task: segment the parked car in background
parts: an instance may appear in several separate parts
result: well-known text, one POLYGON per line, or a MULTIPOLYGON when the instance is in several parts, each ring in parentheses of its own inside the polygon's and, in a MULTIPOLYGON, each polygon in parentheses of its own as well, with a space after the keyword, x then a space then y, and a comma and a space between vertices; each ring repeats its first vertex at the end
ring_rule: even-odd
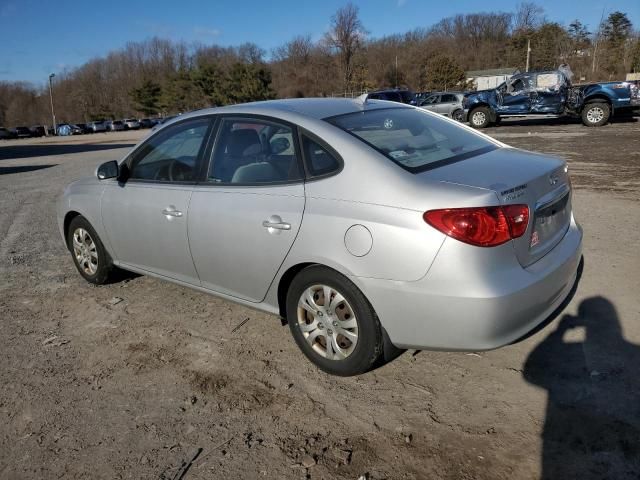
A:
POLYGON ((179 115, 172 115, 174 116, 170 116, 158 119, 157 123, 152 127, 152 132, 155 131, 164 125, 164 124, 177 117, 179 115))
POLYGON ((140 128, 140 124, 138 120, 136 119, 125 119, 122 121, 125 130, 137 130, 140 128))
POLYGON ((31 137, 41 137, 46 136, 46 129, 44 126, 40 125, 30 126, 31 137))
POLYGON ((515 75, 495 89, 466 94, 464 99, 465 117, 473 128, 482 128, 499 123, 501 118, 510 117, 537 116, 552 118, 567 116, 581 118, 585 126, 600 126, 606 124, 612 115, 637 108, 640 104, 637 87, 627 82, 606 82, 575 86, 571 84, 571 74, 569 68, 561 68, 555 71, 528 72, 515 75))
POLYGON ((92 131, 88 126, 88 124, 84 123, 79 123, 75 124, 78 128, 82 130, 82 133, 86 134, 88 133, 92 133, 92 131))
POLYGON ((5 140, 16 138, 16 136, 15 132, 11 130, 6 128, 0 127, 0 139, 7 139, 5 140))
POLYGON ((368 93, 368 99, 374 99, 392 101, 400 103, 410 104, 414 97, 414 93, 409 90, 405 89, 387 89, 383 90, 379 90, 368 93))
POLYGON ((79 135, 85 132, 75 124, 62 123, 57 125, 56 135, 60 136, 79 135))
POLYGON ((425 91, 423 92, 418 92, 414 94, 414 98, 413 99, 410 103, 412 105, 418 105, 421 100, 423 100, 431 94, 433 92, 425 91))
POLYGON ((125 127, 123 122, 119 120, 115 120, 113 121, 109 121, 108 124, 108 130, 111 131, 121 131, 125 130, 125 127))
POLYGON ((417 105, 424 109, 450 117, 458 121, 463 121, 464 117, 464 111, 462 103, 465 94, 454 92, 442 92, 440 93, 433 93, 420 101, 417 105))
POLYGON ((103 121, 92 121, 87 124, 87 130, 88 130, 92 133, 105 132, 107 129, 106 123, 103 121))
POLYGON ((140 128, 151 128, 158 124, 158 119, 157 119, 144 118, 139 120, 140 128))
POLYGON ((581 260, 582 232, 572 213, 572 192, 565 160, 515 149, 473 130, 415 107, 363 98, 358 99, 320 98, 279 100, 201 110, 178 117, 147 137, 121 160, 102 163, 94 176, 77 181, 66 187, 57 204, 58 227, 79 273, 91 284, 107 283, 114 266, 168 280, 285 318, 296 343, 307 357, 321 369, 340 376, 363 373, 400 348, 477 351, 496 348, 516 341, 546 320, 574 289, 581 260))
POLYGON ((31 132, 29 128, 24 126, 20 126, 15 128, 16 136, 18 138, 28 138, 32 136, 31 132))

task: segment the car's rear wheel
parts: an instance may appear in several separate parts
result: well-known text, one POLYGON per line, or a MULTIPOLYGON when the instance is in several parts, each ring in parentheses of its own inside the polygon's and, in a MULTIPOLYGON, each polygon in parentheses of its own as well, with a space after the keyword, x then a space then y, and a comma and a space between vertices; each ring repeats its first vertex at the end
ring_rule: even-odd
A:
POLYGON ((112 262, 101 241, 97 234, 89 222, 82 216, 76 216, 70 223, 67 233, 67 244, 73 258, 76 267, 85 280, 91 283, 98 284, 102 284, 106 283, 113 269, 112 262))
POLYGON ((482 106, 474 109, 469 113, 469 122, 472 127, 477 128, 485 128, 489 126, 490 122, 490 110, 486 107, 482 106))
POLYGON ((610 108, 608 104, 604 102, 594 102, 592 103, 588 103, 583 109, 581 114, 582 120, 584 125, 592 127, 605 125, 608 121, 610 116, 610 108))
POLYGON ((453 119, 459 122, 462 122, 464 118, 464 111, 461 109, 455 109, 457 110, 453 111, 451 115, 453 119))
POLYGON ((371 369, 381 358, 383 351, 383 339, 381 325, 372 307, 359 289, 347 278, 331 269, 321 266, 312 266, 303 270, 294 278, 287 293, 286 310, 289 327, 296 342, 305 355, 319 368, 329 373, 342 376, 349 376, 363 373, 371 369))

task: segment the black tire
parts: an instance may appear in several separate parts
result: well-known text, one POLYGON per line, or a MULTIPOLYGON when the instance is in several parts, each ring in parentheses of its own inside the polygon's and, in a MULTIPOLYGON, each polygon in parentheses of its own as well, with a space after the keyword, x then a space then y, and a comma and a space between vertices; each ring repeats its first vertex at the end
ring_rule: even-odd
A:
POLYGON ((452 119, 457 120, 455 121, 462 122, 464 119, 464 111, 461 109, 455 109, 457 110, 453 111, 451 115, 452 119))
POLYGON ((491 113, 488 107, 484 106, 480 106, 473 109, 469 112, 468 120, 470 125, 474 128, 480 129, 488 127, 491 123, 490 119, 491 113))
MULTIPOLYGON (((106 284, 113 270, 112 260, 94 229, 85 217, 81 216, 76 216, 71 220, 67 233, 67 245, 77 269, 84 279, 93 284, 106 284), (81 264, 74 250, 74 234, 81 229, 87 233, 95 248, 95 253, 97 256, 97 264, 94 272, 91 272, 87 262, 81 264)), ((87 254, 91 257, 91 252, 87 254)))
MULTIPOLYGON (((286 304, 287 320, 292 334, 299 347, 308 359, 322 370, 328 373, 341 376, 351 376, 365 373, 380 363, 383 355, 383 339, 382 328, 375 312, 370 304, 360 290, 348 278, 329 268, 322 266, 311 266, 301 271, 293 280, 287 293, 286 304), (347 308, 352 310, 357 324, 357 341, 351 352, 346 358, 334 359, 329 359, 314 349, 306 339, 302 330, 298 315, 298 303, 305 291, 316 285, 326 285, 344 297, 347 303, 347 308)), ((338 302, 332 315, 337 315, 342 302, 338 302)), ((322 345, 316 344, 316 346, 322 350, 322 345)), ((332 318, 327 316, 326 320, 332 318)))
POLYGON ((585 126, 592 127, 603 126, 609 121, 611 109, 609 105, 605 102, 592 102, 585 105, 581 113, 582 122, 585 126))

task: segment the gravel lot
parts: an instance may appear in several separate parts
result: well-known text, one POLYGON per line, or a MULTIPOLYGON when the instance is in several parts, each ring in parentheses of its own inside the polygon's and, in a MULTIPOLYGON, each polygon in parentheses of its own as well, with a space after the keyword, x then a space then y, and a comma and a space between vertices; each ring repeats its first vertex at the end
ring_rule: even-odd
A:
POLYGON ((593 130, 576 123, 507 122, 486 132, 511 145, 567 157, 574 180, 574 209, 585 230, 585 269, 573 302, 550 325, 521 343, 484 353, 407 352, 391 363, 359 378, 335 378, 316 371, 300 353, 280 320, 191 290, 143 276, 126 277, 108 286, 92 287, 81 279, 59 237, 55 219, 55 199, 69 181, 92 173, 100 162, 121 158, 145 132, 129 132, 0 143, 0 479, 62 478, 245 479, 255 478, 370 479, 520 479, 553 478, 637 479, 640 475, 640 192, 640 122, 624 121, 593 130))

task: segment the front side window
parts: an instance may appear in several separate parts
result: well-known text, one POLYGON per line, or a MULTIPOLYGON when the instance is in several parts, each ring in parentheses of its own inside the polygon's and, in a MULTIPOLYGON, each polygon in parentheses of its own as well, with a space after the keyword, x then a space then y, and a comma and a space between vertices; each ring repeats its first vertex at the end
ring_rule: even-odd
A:
POLYGON ((301 180, 302 176, 295 148, 293 137, 293 131, 291 127, 259 119, 225 119, 221 124, 208 176, 209 181, 218 183, 239 184, 257 184, 280 183, 301 180))
POLYGON ((438 103, 439 96, 437 95, 433 95, 428 97, 423 101, 422 105, 434 104, 438 103))
POLYGON ((139 149, 134 154, 131 164, 129 178, 139 180, 171 182, 188 182, 195 181, 197 173, 197 161, 205 140, 210 122, 208 118, 180 123, 170 127, 154 136, 139 149))
POLYGON ((325 119, 330 123, 346 131, 375 149, 400 166, 413 173, 417 173, 434 167, 439 164, 473 156, 497 148, 493 143, 477 134, 468 131, 452 123, 429 114, 420 109, 408 108, 385 108, 342 115, 325 119))

